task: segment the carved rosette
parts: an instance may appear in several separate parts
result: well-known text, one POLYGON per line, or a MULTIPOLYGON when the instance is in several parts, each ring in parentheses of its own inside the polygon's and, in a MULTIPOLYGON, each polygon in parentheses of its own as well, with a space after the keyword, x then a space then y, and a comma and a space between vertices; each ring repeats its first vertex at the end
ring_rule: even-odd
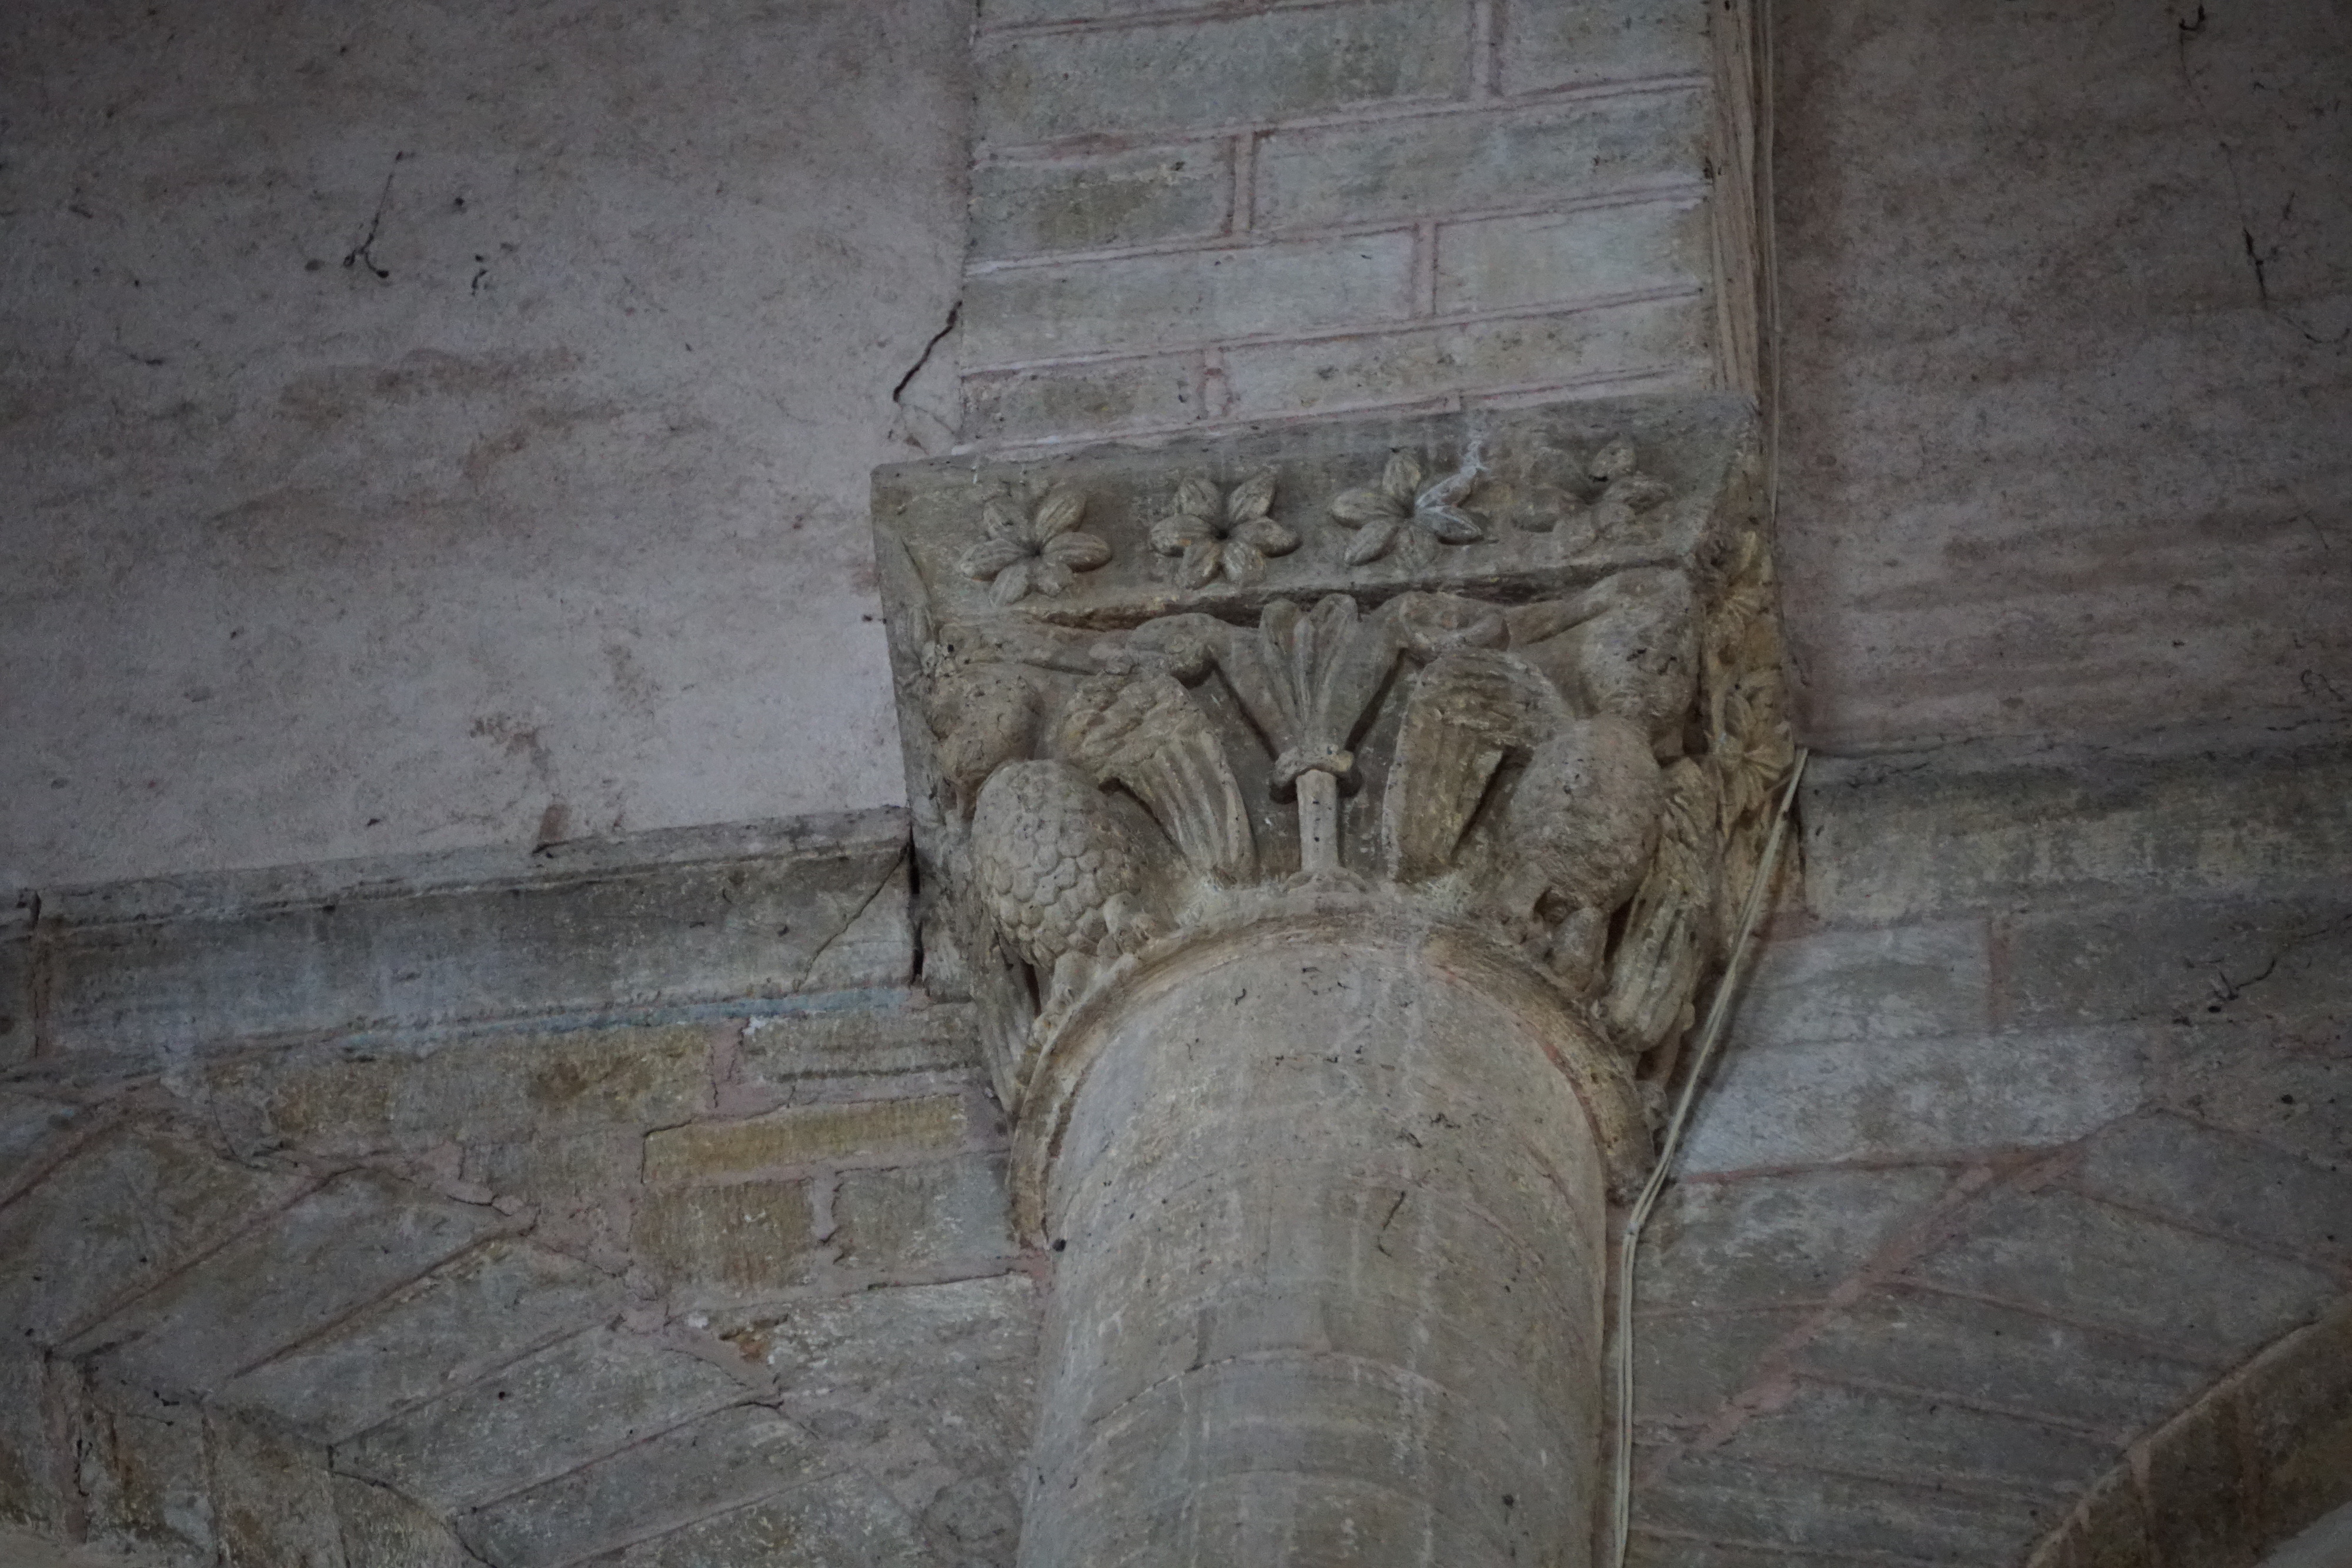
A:
POLYGON ((1610 1053, 1569 1063, 1620 1185, 1639 1178, 1651 1153, 1643 1108, 1668 1079, 1757 863, 1773 789, 1791 759, 1769 545, 1759 524, 1748 410, 1736 399, 1599 402, 1355 429, 1339 426, 1158 452, 1100 451, 975 476, 969 465, 884 470, 876 508, 929 915, 926 937, 934 984, 952 967, 982 1007, 1001 1097, 1018 1113, 1069 1019, 1140 965, 1255 923, 1353 911, 1475 934, 1576 1008, 1610 1053), (975 568, 1053 559, 1084 515, 1089 570, 1014 595, 975 568), (977 515, 974 493, 1047 497, 977 515))

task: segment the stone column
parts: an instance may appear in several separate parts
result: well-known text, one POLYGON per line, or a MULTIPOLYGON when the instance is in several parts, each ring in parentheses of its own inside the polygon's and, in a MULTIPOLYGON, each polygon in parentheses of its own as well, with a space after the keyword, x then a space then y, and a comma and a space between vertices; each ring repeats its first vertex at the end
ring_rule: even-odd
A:
POLYGON ((1143 453, 1106 449, 1034 463, 885 470, 876 504, 924 876, 929 978, 968 986, 987 1020, 999 1093, 1015 1114, 1015 1207, 1054 1270, 1022 1563, 1040 1568, 1590 1563, 1601 1479, 1606 1201, 1645 1174, 1647 1121, 1753 861, 1766 796, 1786 757, 1765 542, 1755 518, 1747 407, 1736 399, 1653 399, 1305 430, 1143 453))
POLYGON ((1039 1214, 1055 1253, 1024 1564, 1580 1564, 1588 1563, 1598 1417, 1604 1178, 1589 1120, 1555 1057, 1597 1047, 1556 994, 1475 933, 1418 920, 1377 900, 1310 900, 1256 923, 1184 943, 1068 1026, 1055 1103, 1024 1152, 1042 1162, 1039 1214))

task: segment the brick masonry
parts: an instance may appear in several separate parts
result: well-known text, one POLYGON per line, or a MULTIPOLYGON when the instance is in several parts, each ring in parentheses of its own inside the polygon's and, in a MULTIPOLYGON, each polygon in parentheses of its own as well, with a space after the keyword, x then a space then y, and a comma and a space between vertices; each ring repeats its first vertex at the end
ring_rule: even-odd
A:
POLYGON ((1466 407, 1517 396, 1735 388, 1754 391, 1751 158, 1736 108, 1750 102, 1748 7, 1682 0, 1367 0, 1189 8, 1008 0, 982 6, 971 240, 959 346, 967 445, 992 448, 1369 410, 1466 407))

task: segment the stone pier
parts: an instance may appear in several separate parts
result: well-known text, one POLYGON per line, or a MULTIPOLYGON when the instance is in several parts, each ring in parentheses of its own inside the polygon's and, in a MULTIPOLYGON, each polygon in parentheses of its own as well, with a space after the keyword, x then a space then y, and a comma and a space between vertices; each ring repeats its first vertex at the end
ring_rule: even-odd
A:
POLYGON ((1754 865, 1770 787, 1788 759, 1768 546, 1757 513, 1749 410, 1728 398, 1646 399, 1298 430, 1148 451, 1106 448, 1031 462, 886 469, 875 497, 923 880, 927 976, 970 988, 1013 1132, 1016 1218, 1053 1269, 1021 1552, 1023 1568, 1336 1568, 1339 1564, 1588 1568, 1601 1506, 1606 1206, 1647 1171, 1649 1122, 1754 865))

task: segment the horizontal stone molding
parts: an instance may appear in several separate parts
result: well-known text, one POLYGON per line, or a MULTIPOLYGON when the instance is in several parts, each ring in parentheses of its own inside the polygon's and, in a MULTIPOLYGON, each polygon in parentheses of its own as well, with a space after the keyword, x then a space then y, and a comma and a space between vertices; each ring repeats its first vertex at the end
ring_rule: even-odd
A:
POLYGON ((0 1069, 54 1075, 154 1071, 179 1057, 227 1044, 499 1023, 684 1014, 725 1003, 734 1015, 813 992, 904 988, 915 977, 908 895, 905 813, 886 810, 569 841, 532 850, 481 850, 26 892, 0 927, 0 1069))
POLYGON ((2037 909, 2123 896, 2329 894, 2352 884, 2352 738, 2261 743, 2245 737, 2161 734, 2116 746, 1973 745, 1865 758, 1820 758, 1809 771, 1801 799, 1808 862, 1807 900, 1816 913, 1837 921, 1891 922, 2031 902, 2037 909))

